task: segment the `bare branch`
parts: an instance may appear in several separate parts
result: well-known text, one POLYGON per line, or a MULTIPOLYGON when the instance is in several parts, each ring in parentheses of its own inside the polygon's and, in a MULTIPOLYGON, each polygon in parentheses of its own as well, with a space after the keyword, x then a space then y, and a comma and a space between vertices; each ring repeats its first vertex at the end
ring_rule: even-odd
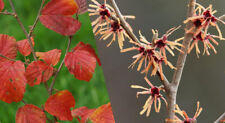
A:
POLYGON ((63 59, 62 62, 61 62, 59 67, 54 76, 51 84, 48 90, 50 96, 51 95, 52 95, 54 85, 59 72, 60 72, 65 61, 65 58, 67 54, 69 51, 72 39, 72 36, 69 36, 69 39, 66 51, 63 59))
POLYGON ((41 12, 42 9, 45 2, 45 0, 42 0, 42 2, 39 10, 36 18, 33 25, 32 25, 30 29, 29 33, 28 37, 29 35, 29 39, 31 37, 35 27, 36 27, 37 23, 38 23, 41 12))
POLYGON ((215 123, 221 123, 225 122, 225 112, 214 122, 215 123))
MULTIPOLYGON (((176 99, 177 92, 178 88, 182 75, 183 70, 186 60, 188 47, 192 39, 193 35, 189 33, 185 33, 184 36, 183 46, 181 50, 184 52, 179 54, 176 66, 177 69, 175 70, 171 84, 170 93, 169 91, 167 95, 168 97, 168 105, 169 117, 167 118, 173 119, 175 115, 173 111, 175 109, 176 99)), ((188 8, 187 17, 191 17, 195 15, 194 14, 196 0, 190 0, 189 3, 188 8)), ((191 28, 193 23, 189 22, 186 27, 187 30, 191 28)))
POLYGON ((37 59, 34 49, 33 45, 32 44, 31 38, 29 37, 28 33, 23 24, 18 16, 18 14, 16 12, 15 7, 12 1, 13 0, 9 0, 10 5, 14 14, 16 15, 14 16, 20 26, 23 31, 25 35, 28 40, 29 44, 31 48, 34 60, 36 61, 37 59))
POLYGON ((8 15, 15 16, 15 13, 7 12, 9 11, 3 11, 5 12, 0 12, 0 14, 4 15, 8 15))
MULTIPOLYGON (((126 21, 125 20, 118 7, 115 1, 116 0, 111 0, 111 3, 118 17, 119 17, 121 26, 122 26, 128 35, 132 40, 136 42, 140 42, 136 35, 130 30, 128 26, 126 21)), ((164 80, 162 80, 160 79, 165 87, 165 88, 169 88, 169 85, 170 83, 164 74, 163 73, 164 80)), ((116 17, 112 16, 113 19, 116 20, 116 17)), ((159 74, 158 74, 159 76, 161 75, 159 74)))

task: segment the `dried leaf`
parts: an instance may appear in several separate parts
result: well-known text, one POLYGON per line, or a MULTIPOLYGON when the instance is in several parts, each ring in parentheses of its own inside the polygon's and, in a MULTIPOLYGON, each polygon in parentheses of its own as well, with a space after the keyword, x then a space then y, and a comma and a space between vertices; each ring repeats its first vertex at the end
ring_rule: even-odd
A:
POLYGON ((80 80, 84 80, 88 82, 90 81, 93 75, 96 65, 96 60, 100 66, 100 61, 91 45, 87 44, 85 44, 82 42, 80 42, 73 50, 73 51, 68 53, 66 56, 65 60, 65 64, 68 69, 76 78, 80 80))
POLYGON ((72 97, 72 93, 67 90, 62 91, 58 92, 57 93, 49 97, 45 104, 45 110, 52 115, 55 116, 61 120, 67 120, 72 121, 73 119, 70 108, 74 108, 75 106, 75 100, 73 96, 72 97))
POLYGON ((30 104, 28 104, 24 105, 25 106, 19 108, 16 114, 16 123, 46 123, 46 119, 47 120, 44 112, 38 107, 34 105, 30 104))

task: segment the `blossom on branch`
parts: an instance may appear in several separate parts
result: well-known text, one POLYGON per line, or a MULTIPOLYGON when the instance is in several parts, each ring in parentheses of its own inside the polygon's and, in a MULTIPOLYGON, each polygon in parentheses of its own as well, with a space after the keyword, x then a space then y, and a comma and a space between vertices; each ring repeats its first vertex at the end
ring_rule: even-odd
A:
POLYGON ((151 88, 147 88, 137 85, 131 85, 131 88, 142 89, 143 89, 143 91, 137 92, 137 99, 140 94, 144 95, 142 94, 148 94, 149 96, 149 97, 145 103, 141 112, 140 111, 140 115, 143 115, 146 111, 146 115, 147 117, 151 115, 150 114, 151 108, 154 102, 155 111, 158 113, 160 111, 161 105, 161 98, 166 104, 167 107, 167 102, 166 100, 160 93, 161 90, 164 91, 164 88, 162 86, 158 87, 157 87, 153 85, 152 84, 147 78, 146 76, 145 79, 148 84, 151 88))
POLYGON ((199 116, 203 109, 202 108, 201 106, 200 108, 200 103, 198 100, 197 104, 197 108, 194 116, 192 117, 194 118, 190 118, 185 111, 180 109, 178 105, 176 103, 176 108, 175 106, 176 109, 174 111, 175 113, 180 115, 183 119, 182 121, 178 116, 175 116, 175 119, 166 119, 166 122, 171 123, 169 122, 182 123, 191 123, 197 120, 195 119, 199 116))
POLYGON ((221 31, 217 23, 218 22, 222 22, 220 23, 225 24, 225 22, 222 20, 221 20, 215 16, 214 15, 217 11, 212 9, 212 5, 210 3, 209 7, 206 8, 201 5, 197 3, 196 2, 197 8, 195 10, 195 16, 191 17, 190 17, 183 22, 186 23, 190 21, 192 22, 194 26, 188 30, 187 29, 187 33, 193 33, 194 36, 198 35, 202 30, 204 31, 204 35, 205 35, 209 32, 208 31, 209 26, 213 26, 216 27, 217 30, 219 35, 220 40, 224 39, 223 38, 221 31))

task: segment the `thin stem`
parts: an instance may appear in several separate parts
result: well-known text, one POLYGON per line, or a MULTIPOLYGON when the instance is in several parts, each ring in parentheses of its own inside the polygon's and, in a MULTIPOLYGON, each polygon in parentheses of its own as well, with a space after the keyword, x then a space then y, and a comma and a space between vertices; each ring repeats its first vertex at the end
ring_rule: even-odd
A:
POLYGON ((8 15, 15 16, 15 13, 7 12, 9 11, 3 11, 5 12, 0 12, 0 14, 4 15, 8 15))
POLYGON ((36 18, 33 25, 31 27, 28 35, 29 37, 30 39, 31 37, 33 32, 39 20, 39 19, 41 12, 42 9, 45 2, 45 0, 42 0, 41 5, 36 18))
POLYGON ((219 17, 219 19, 225 21, 225 15, 223 15, 219 17))
POLYGON ((8 60, 13 61, 17 61, 14 59, 12 59, 5 56, 1 54, 0 53, 0 57, 2 57, 8 60))
POLYGON ((34 60, 36 61, 37 59, 34 49, 33 44, 32 46, 32 42, 28 34, 28 33, 23 24, 18 16, 18 14, 16 12, 15 7, 12 1, 13 0, 9 0, 10 5, 14 14, 16 15, 14 16, 20 26, 23 31, 25 35, 28 40, 29 44, 31 48, 34 60))
POLYGON ((66 51, 63 59, 62 62, 61 62, 59 67, 54 76, 51 84, 48 90, 49 94, 52 95, 54 85, 56 81, 56 79, 58 75, 59 71, 60 72, 65 61, 65 58, 67 54, 69 51, 72 39, 72 36, 69 36, 69 39, 66 51))
MULTIPOLYGON (((170 90, 167 95, 168 97, 168 105, 169 117, 167 118, 173 119, 175 114, 174 114, 173 110, 175 109, 176 99, 177 92, 178 88, 182 75, 183 70, 186 60, 188 47, 192 39, 193 35, 190 33, 185 33, 184 36, 183 46, 181 50, 184 52, 179 54, 176 66, 177 69, 175 70, 171 84, 171 86, 170 90)), ((187 17, 191 17, 195 15, 194 14, 196 0, 190 0, 189 3, 187 17)), ((189 22, 186 27, 186 30, 190 29, 193 26, 191 22, 189 22)))
MULTIPOLYGON (((120 24, 126 32, 131 39, 136 42, 139 42, 140 43, 139 39, 137 37, 129 28, 126 21, 125 20, 118 7, 115 1, 116 0, 111 0, 112 6, 114 9, 116 13, 120 20, 120 24)), ((166 88, 168 88, 170 83, 164 74, 163 73, 164 80, 162 80, 160 79, 163 84, 165 87, 166 88)), ((112 16, 113 19, 116 20, 116 17, 112 16)), ((161 75, 159 74, 158 74, 159 76, 161 75)))
POLYGON ((214 122, 215 123, 221 123, 225 122, 225 112, 214 122))

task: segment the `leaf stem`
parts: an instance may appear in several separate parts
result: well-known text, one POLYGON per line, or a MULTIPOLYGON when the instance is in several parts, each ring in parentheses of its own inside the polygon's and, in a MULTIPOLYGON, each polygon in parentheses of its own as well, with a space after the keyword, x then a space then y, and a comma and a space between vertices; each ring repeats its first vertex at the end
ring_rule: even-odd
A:
POLYGON ((18 14, 16 12, 15 7, 12 1, 13 0, 9 0, 10 5, 14 14, 14 16, 20 26, 23 31, 25 35, 28 40, 29 44, 30 45, 34 60, 36 61, 37 59, 34 48, 32 44, 31 38, 30 38, 28 33, 23 24, 18 16, 18 14))
POLYGON ((67 54, 69 51, 72 39, 72 36, 69 36, 68 44, 67 47, 63 60, 62 60, 58 69, 54 75, 53 79, 50 86, 48 90, 49 95, 52 95, 54 85, 59 72, 60 72, 65 61, 65 58, 67 54))

